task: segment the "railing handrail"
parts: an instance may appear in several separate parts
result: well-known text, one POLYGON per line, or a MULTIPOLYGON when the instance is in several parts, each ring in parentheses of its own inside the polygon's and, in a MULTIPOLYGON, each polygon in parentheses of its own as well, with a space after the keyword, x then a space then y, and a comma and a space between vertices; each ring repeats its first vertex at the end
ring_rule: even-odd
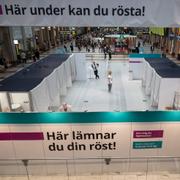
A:
POLYGON ((38 159, 30 158, 32 159, 26 158, 20 159, 16 158, 18 159, 0 159, 0 161, 20 161, 24 160, 35 161, 42 161, 46 160, 44 161, 52 160, 57 161, 55 160, 59 161, 78 160, 102 160, 106 159, 117 160, 141 160, 139 159, 143 160, 141 159, 147 160, 147 159, 149 160, 154 159, 152 160, 157 159, 180 159, 180 157, 174 156, 151 156, 135 157, 128 157, 130 158, 122 157, 110 157, 106 156, 108 157, 103 157, 87 158, 73 158, 75 159, 69 158, 71 159, 65 158, 57 158, 51 159, 53 158, 48 159, 50 158, 46 159, 38 159))

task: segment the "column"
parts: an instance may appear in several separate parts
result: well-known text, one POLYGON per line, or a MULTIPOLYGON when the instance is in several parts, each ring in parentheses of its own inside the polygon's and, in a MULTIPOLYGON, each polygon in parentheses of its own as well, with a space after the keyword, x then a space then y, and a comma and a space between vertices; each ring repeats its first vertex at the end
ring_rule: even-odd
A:
POLYGON ((61 28, 57 27, 56 28, 56 42, 58 47, 60 44, 60 38, 59 29, 61 28))
POLYGON ((22 38, 23 46, 23 50, 27 51, 27 45, 26 41, 27 39, 26 38, 25 31, 24 27, 21 27, 22 38))
POLYGON ((44 32, 44 39, 46 39, 46 43, 48 51, 51 47, 50 38, 49 34, 49 30, 48 27, 45 27, 44 32))
POLYGON ((56 33, 54 27, 51 27, 50 33, 51 39, 51 43, 55 48, 56 46, 56 33))
POLYGON ((45 50, 44 43, 45 39, 44 41, 43 30, 40 26, 40 28, 38 32, 38 41, 40 50, 43 51, 45 50))
POLYGON ((177 46, 178 45, 177 40, 178 32, 178 28, 175 28, 175 34, 173 44, 174 42, 173 47, 173 53, 175 53, 175 57, 178 53, 177 46))
POLYGON ((16 59, 17 61, 17 56, 14 43, 13 41, 14 39, 13 40, 13 35, 12 28, 10 27, 2 27, 1 29, 3 36, 3 42, 2 46, 3 56, 6 58, 7 62, 11 64, 11 63, 14 64, 15 64, 16 59))
POLYGON ((33 26, 32 28, 32 32, 33 36, 32 42, 33 40, 33 45, 34 49, 37 49, 36 38, 35 30, 33 26))

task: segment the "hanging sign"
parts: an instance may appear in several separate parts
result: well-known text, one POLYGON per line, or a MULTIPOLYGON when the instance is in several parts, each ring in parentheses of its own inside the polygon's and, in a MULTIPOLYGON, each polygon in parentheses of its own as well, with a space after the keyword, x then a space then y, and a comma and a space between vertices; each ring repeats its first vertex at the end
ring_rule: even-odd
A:
POLYGON ((15 0, 11 1, 7 0, 0 0, 0 26, 89 26, 116 26, 120 27, 124 26, 139 27, 139 26, 146 27, 158 26, 171 27, 175 27, 180 26, 180 0, 110 0, 75 0, 77 1, 71 0, 50 0, 34 0, 28 1, 24 0, 15 0))

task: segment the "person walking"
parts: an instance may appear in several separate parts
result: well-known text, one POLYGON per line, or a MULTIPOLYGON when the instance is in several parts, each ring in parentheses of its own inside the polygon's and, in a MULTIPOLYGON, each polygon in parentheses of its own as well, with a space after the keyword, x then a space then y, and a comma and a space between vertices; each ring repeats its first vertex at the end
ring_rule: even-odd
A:
POLYGON ((68 46, 64 45, 64 50, 66 54, 68 50, 67 51, 67 47, 68 46))
POLYGON ((140 48, 141 44, 139 40, 138 43, 138 48, 140 48))
POLYGON ((39 61, 40 57, 40 53, 38 49, 36 49, 35 52, 35 56, 39 61))
POLYGON ((99 64, 98 64, 94 61, 91 66, 94 72, 95 78, 98 79, 99 79, 98 70, 99 64))
POLYGON ((24 51, 22 51, 21 54, 21 58, 24 64, 25 63, 27 62, 26 55, 24 51))
POLYGON ((71 42, 70 47, 72 53, 74 50, 73 44, 71 42))
POLYGON ((104 54, 104 59, 106 60, 107 51, 107 47, 106 46, 103 48, 104 54))
POLYGON ((146 43, 146 39, 144 39, 143 41, 143 45, 144 47, 146 43))
POLYGON ((0 65, 4 66, 4 69, 7 69, 8 67, 6 61, 6 60, 3 56, 1 57, 0 58, 0 65))
POLYGON ((108 78, 107 76, 108 80, 108 92, 111 92, 112 86, 112 71, 108 71, 108 78))
POLYGON ((32 57, 33 58, 33 62, 36 62, 36 57, 35 52, 32 57))
POLYGON ((109 58, 110 61, 112 57, 112 52, 110 48, 108 52, 109 58))
POLYGON ((154 51, 154 46, 152 44, 150 48, 152 55, 154 51))
POLYGON ((93 41, 91 44, 92 52, 95 52, 95 45, 93 41))

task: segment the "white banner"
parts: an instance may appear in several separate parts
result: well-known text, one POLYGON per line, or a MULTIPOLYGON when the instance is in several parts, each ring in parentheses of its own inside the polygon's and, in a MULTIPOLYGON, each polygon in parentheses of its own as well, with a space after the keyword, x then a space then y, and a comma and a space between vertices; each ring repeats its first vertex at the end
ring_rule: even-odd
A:
POLYGON ((175 156, 180 157, 180 141, 175 141, 176 137, 180 136, 180 122, 164 123, 153 122, 147 123, 141 123, 106 123, 64 124, 12 124, 0 125, 0 159, 75 159, 98 158, 118 158, 153 157, 175 156))
POLYGON ((168 27, 180 27, 180 0, 110 0, 53 0, 33 0, 29 1, 17 0, 9 1, 11 0, 0 0, 0 26, 89 26, 112 26, 147 27, 157 26, 168 27))

